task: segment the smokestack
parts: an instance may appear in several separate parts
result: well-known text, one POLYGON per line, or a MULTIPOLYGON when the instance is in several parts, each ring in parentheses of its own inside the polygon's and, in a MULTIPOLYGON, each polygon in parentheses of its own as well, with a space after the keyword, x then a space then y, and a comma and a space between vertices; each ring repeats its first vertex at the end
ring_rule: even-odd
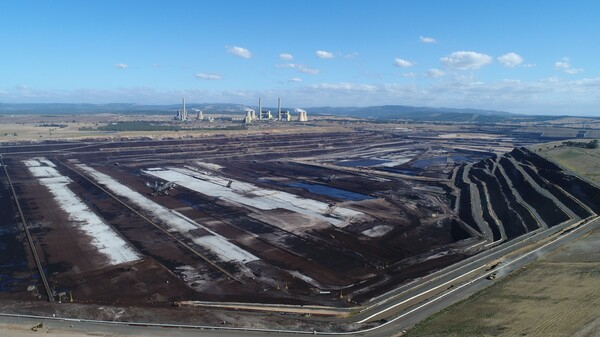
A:
POLYGON ((280 122, 282 118, 281 117, 281 98, 278 98, 278 119, 280 122))
POLYGON ((182 112, 182 121, 188 120, 187 119, 187 115, 186 106, 185 97, 183 97, 182 100, 183 109, 182 112))
POLYGON ((259 96, 258 112, 258 118, 261 119, 262 119, 262 101, 260 97, 259 96))

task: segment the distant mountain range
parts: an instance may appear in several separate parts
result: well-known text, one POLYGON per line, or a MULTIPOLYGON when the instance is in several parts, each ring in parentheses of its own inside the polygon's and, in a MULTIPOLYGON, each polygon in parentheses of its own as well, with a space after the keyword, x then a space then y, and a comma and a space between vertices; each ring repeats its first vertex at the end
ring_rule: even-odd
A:
MULTIPOLYGON (((183 108, 181 104, 162 105, 142 105, 130 103, 89 104, 83 103, 0 103, 0 114, 4 115, 11 114, 78 114, 101 113, 130 114, 175 114, 176 111, 183 108)), ((208 113, 238 113, 243 114, 247 105, 224 103, 207 104, 209 103, 198 104, 188 103, 185 107, 191 112, 196 108, 208 113)))
MULTIPOLYGON (((420 107, 397 105, 382 105, 384 106, 361 107, 314 107, 305 109, 311 115, 326 115, 343 116, 384 120, 397 119, 421 121, 445 121, 466 122, 470 121, 483 122, 498 122, 504 120, 522 119, 527 120, 550 120, 565 117, 563 116, 544 116, 520 115, 502 111, 471 109, 443 108, 420 107)), ((175 114, 176 110, 181 109, 181 104, 163 105, 142 105, 126 103, 96 104, 41 103, 31 104, 22 104, 0 103, 0 115, 35 113, 36 114, 48 114, 52 115, 69 114, 109 113, 124 114, 175 114)), ((257 109, 257 107, 230 103, 210 103, 197 104, 191 103, 186 105, 190 113, 194 113, 194 109, 199 109, 207 113, 244 114, 245 108, 257 109)), ((277 108, 269 107, 262 107, 275 112, 277 108)))
POLYGON ((504 119, 512 119, 520 115, 501 111, 470 109, 442 108, 420 107, 396 105, 382 105, 384 106, 361 107, 316 107, 307 110, 318 114, 380 119, 433 120, 456 121, 469 121, 473 120, 482 121, 496 121, 504 119))

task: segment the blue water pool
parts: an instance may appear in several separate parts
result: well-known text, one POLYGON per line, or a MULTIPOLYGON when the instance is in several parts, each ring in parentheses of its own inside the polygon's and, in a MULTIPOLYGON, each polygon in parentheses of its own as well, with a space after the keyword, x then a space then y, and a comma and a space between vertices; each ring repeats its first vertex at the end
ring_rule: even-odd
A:
POLYGON ((308 183, 298 182, 287 183, 288 186, 302 188, 312 193, 323 195, 339 199, 350 201, 358 201, 370 199, 374 199, 374 197, 367 195, 362 194, 344 190, 322 185, 308 183))

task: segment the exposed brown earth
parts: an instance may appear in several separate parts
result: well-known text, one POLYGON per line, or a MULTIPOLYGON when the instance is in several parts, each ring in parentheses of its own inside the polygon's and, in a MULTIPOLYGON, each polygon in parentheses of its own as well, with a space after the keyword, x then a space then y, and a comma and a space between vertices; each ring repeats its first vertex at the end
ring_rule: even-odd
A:
MULTIPOLYGON (((521 149, 506 155, 494 155, 494 146, 505 148, 507 140, 491 144, 494 135, 465 132, 449 138, 423 132, 409 135, 389 129, 381 133, 351 128, 324 133, 231 135, 197 139, 25 144, 4 147, 1 152, 53 291, 52 296, 65 301, 110 305, 167 307, 185 300, 260 303, 313 304, 337 307, 355 306, 398 285, 440 269, 476 253, 482 244, 503 242, 540 228, 546 228, 587 217, 593 197, 581 182, 582 194, 576 195, 565 186, 559 189, 550 186, 561 185, 563 179, 538 157, 521 149), (40 164, 43 168, 52 167, 69 180, 68 189, 139 255, 141 259, 115 265, 93 245, 94 238, 82 231, 57 199, 30 171, 24 161, 33 158, 47 158, 51 164, 40 164), (154 182, 164 182, 157 174, 175 174, 186 178, 166 195, 152 195, 154 182), (176 229, 178 221, 194 227, 190 230, 176 229), (99 176, 107 176, 112 182, 102 181, 99 176), (261 209, 271 204, 280 205, 275 208, 261 209), (219 247, 231 247, 224 254, 219 247)), ((12 256, 0 268, 4 284, 0 298, 30 300, 44 296, 30 251, 23 242, 22 226, 3 175, 1 209, 5 216, 1 233, 12 256)), ((530 140, 512 140, 511 145, 522 145, 530 140)))

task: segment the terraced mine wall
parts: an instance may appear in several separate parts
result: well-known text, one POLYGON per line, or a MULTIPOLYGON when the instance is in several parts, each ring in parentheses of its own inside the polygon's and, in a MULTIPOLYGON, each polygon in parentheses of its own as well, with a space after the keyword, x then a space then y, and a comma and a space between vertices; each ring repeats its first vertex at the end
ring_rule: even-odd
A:
POLYGON ((520 148, 513 151, 516 156, 520 156, 520 161, 533 166, 537 168, 538 175, 550 184, 554 184, 576 199, 597 214, 600 214, 600 189, 592 185, 578 177, 567 173, 557 165, 530 151, 524 148, 520 148))
POLYGON ((525 177, 514 165, 510 160, 508 160, 506 155, 500 159, 500 163, 503 167, 508 177, 511 181, 513 186, 518 192, 527 204, 528 204, 536 210, 546 224, 551 227, 569 219, 569 217, 549 198, 543 195, 536 190, 530 181, 533 179, 529 176, 525 177))
POLYGON ((516 197, 519 196, 518 191, 511 189, 508 178, 503 175, 500 169, 496 169, 494 175, 498 181, 504 194, 508 199, 511 208, 516 211, 519 216, 523 219, 523 223, 527 229, 527 231, 537 230, 540 226, 539 222, 535 219, 531 213, 516 197))
POLYGON ((475 229, 489 228, 491 232, 486 239, 493 242, 509 240, 539 229, 551 228, 571 220, 584 219, 600 211, 600 189, 565 171, 555 164, 524 148, 517 148, 509 153, 499 156, 493 156, 472 165, 462 165, 457 173, 454 184, 460 191, 458 217, 465 223, 475 229), (468 170, 466 175, 472 184, 464 182, 464 170, 468 170), (478 210, 473 205, 480 205, 481 217, 475 215, 478 210), (472 188, 478 189, 475 194, 471 193, 472 188), (471 200, 474 195, 479 200, 471 200))
MULTIPOLYGON (((521 149, 516 149, 511 152, 512 156, 519 161, 519 164, 536 183, 553 195, 578 216, 582 218, 585 218, 593 214, 585 207, 557 185, 550 183, 545 179, 541 177, 539 171, 540 169, 532 164, 528 159, 527 154, 521 149)), ((559 168, 551 163, 551 167, 559 168)))
POLYGON ((475 220, 472 213, 472 203, 470 191, 470 186, 464 181, 463 176, 466 166, 467 165, 462 165, 458 170, 456 175, 456 179, 454 183, 455 186, 460 189, 459 206, 458 212, 459 214, 459 218, 465 223, 472 228, 476 230, 480 230, 478 225, 475 220))
MULTIPOLYGON (((488 223, 493 234, 493 240, 496 241, 502 238, 499 226, 495 219, 492 216, 492 211, 489 206, 487 202, 481 202, 482 211, 482 215, 485 221, 488 223)), ((486 198, 486 188, 484 188, 483 184, 480 180, 474 179, 474 176, 470 173, 469 178, 476 184, 479 195, 480 200, 484 201, 486 198)), ((489 191, 487 193, 489 196, 489 191)))
POLYGON ((488 197, 492 208, 502 224, 510 224, 503 227, 506 235, 509 240, 521 235, 527 232, 527 229, 520 215, 510 207, 510 201, 503 192, 499 182, 494 175, 483 169, 479 168, 475 168, 471 170, 472 176, 486 184, 488 192, 488 197))

